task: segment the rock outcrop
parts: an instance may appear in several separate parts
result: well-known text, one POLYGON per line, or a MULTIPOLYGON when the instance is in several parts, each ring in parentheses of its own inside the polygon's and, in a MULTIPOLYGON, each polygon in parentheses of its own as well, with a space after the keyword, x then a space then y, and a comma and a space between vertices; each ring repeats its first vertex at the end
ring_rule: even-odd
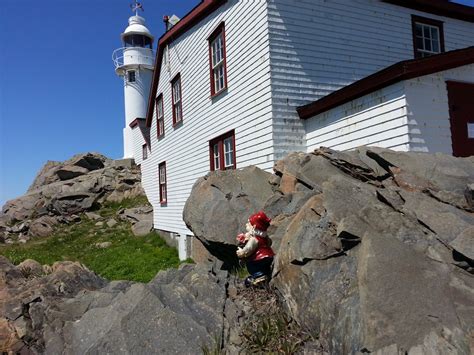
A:
POLYGON ((343 153, 322 148, 310 154, 294 153, 275 164, 273 176, 254 168, 235 172, 213 173, 197 181, 186 205, 184 219, 197 238, 202 241, 212 255, 228 263, 232 262, 230 246, 238 230, 242 230, 249 215, 261 208, 273 219, 270 231, 276 253, 272 284, 280 294, 290 315, 302 326, 319 335, 329 353, 428 354, 468 354, 473 351, 474 323, 473 234, 474 218, 472 200, 472 182, 474 178, 474 158, 459 158, 438 154, 404 153, 375 148, 365 148, 343 153))
POLYGON ((78 263, 60 262, 42 272, 37 263, 31 260, 16 267, 0 256, 0 351, 17 353, 74 354, 96 353, 131 354, 197 354, 204 347, 213 349, 222 347, 219 339, 228 339, 238 323, 239 310, 227 296, 229 286, 227 273, 211 265, 183 265, 179 268, 161 272, 147 284, 124 281, 109 282, 97 276, 78 263))
POLYGON ((78 220, 78 214, 92 209, 98 204, 108 201, 120 201, 125 198, 132 198, 137 196, 144 195, 141 185, 140 169, 129 161, 115 161, 96 153, 78 154, 64 163, 56 162, 48 162, 41 170, 26 194, 5 204, 0 215, 0 242, 10 243, 14 241, 25 242, 33 237, 42 237, 51 234, 56 224, 61 223, 71 223, 78 220))
MULTIPOLYGON (((196 354, 206 349, 210 352, 225 351, 230 354, 246 353, 243 335, 250 330, 245 325, 250 309, 234 279, 224 270, 236 263, 234 239, 237 232, 242 230, 249 215, 262 208, 272 219, 270 232, 277 253, 271 285, 276 291, 292 324, 300 325, 292 334, 309 334, 303 352, 318 354, 469 354, 473 352, 474 321, 473 236, 474 217, 472 201, 472 182, 474 178, 474 158, 394 152, 389 150, 361 148, 346 154, 322 148, 310 154, 295 153, 278 162, 273 175, 252 167, 236 171, 214 172, 196 182, 184 212, 185 221, 208 251, 205 262, 160 272, 147 284, 125 281, 108 282, 77 263, 61 262, 48 267, 28 259, 16 267, 0 256, 0 351, 26 353, 171 353, 196 354)), ((44 220, 26 220, 13 226, 0 223, 0 230, 13 229, 20 235, 35 230, 40 236, 48 223, 44 220)), ((122 210, 118 218, 134 221, 148 220, 149 209, 122 210)), ((66 180, 71 182, 107 168, 106 162, 103 168, 66 180)), ((86 216, 105 224, 91 211, 86 216)), ((43 181, 53 179, 52 175, 45 174, 43 181)), ((51 185, 64 183, 56 180, 51 185)))

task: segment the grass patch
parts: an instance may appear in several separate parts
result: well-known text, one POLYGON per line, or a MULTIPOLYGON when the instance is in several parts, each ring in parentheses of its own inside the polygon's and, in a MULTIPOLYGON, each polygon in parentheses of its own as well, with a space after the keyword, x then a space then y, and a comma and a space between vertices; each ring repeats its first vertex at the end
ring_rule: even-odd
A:
POLYGON ((118 219, 116 215, 119 209, 134 207, 146 203, 146 198, 137 198, 116 203, 109 203, 94 211, 104 218, 104 226, 96 226, 97 221, 89 220, 85 215, 81 216, 81 223, 67 226, 61 226, 49 237, 30 241, 25 244, 18 244, 10 245, 0 248, 0 254, 5 256, 16 265, 26 259, 33 259, 43 264, 52 264, 57 261, 68 260, 79 261, 98 274, 110 280, 128 280, 144 282, 150 281, 156 274, 160 270, 179 266, 178 254, 176 249, 168 247, 163 239, 157 234, 153 232, 143 237, 136 237, 132 234, 129 223, 118 219), (119 223, 110 228, 105 223, 109 218, 115 218, 119 223), (101 249, 95 245, 104 242, 110 242, 111 246, 101 249))

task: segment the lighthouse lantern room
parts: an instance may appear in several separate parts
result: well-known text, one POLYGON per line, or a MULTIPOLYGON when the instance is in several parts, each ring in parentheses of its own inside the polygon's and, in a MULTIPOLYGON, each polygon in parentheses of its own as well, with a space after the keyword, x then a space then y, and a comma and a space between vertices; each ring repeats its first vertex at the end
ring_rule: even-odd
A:
POLYGON ((146 115, 149 91, 151 84, 153 72, 155 55, 153 49, 153 36, 145 25, 145 19, 138 15, 138 10, 143 10, 142 5, 136 1, 132 6, 135 15, 130 17, 128 21, 129 25, 121 35, 122 41, 122 47, 115 50, 112 56, 116 73, 123 78, 124 88, 125 116, 125 126, 123 130, 124 150, 124 158, 134 158, 132 136, 132 130, 129 125, 133 121, 138 118, 144 118, 146 115))

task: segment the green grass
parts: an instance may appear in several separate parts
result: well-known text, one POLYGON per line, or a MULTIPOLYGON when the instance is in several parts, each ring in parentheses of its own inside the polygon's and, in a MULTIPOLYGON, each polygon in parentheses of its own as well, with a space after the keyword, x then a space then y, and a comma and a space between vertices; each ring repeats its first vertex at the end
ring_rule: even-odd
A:
POLYGON ((156 274, 160 270, 179 266, 178 254, 176 250, 167 246, 163 239, 153 232, 143 237, 136 237, 132 234, 129 223, 118 219, 116 213, 121 208, 128 208, 142 204, 147 201, 140 198, 117 203, 109 203, 94 212, 105 218, 103 227, 94 226, 97 222, 88 219, 85 215, 81 216, 82 221, 77 224, 59 227, 52 236, 40 239, 32 240, 25 244, 15 244, 0 248, 0 254, 10 259, 15 265, 26 259, 33 259, 43 264, 52 264, 57 261, 68 260, 79 261, 98 274, 110 280, 128 280, 144 282, 150 281, 156 274), (119 223, 111 228, 104 223, 113 216, 119 223), (102 242, 112 242, 111 246, 103 250, 94 245, 102 242))

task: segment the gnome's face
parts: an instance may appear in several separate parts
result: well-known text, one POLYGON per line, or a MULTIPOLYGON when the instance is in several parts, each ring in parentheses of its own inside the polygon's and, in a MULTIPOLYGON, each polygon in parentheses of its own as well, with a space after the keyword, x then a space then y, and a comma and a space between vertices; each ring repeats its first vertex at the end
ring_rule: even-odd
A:
POLYGON ((251 222, 247 222, 246 225, 246 231, 249 233, 253 233, 254 231, 254 227, 249 223, 251 222))

